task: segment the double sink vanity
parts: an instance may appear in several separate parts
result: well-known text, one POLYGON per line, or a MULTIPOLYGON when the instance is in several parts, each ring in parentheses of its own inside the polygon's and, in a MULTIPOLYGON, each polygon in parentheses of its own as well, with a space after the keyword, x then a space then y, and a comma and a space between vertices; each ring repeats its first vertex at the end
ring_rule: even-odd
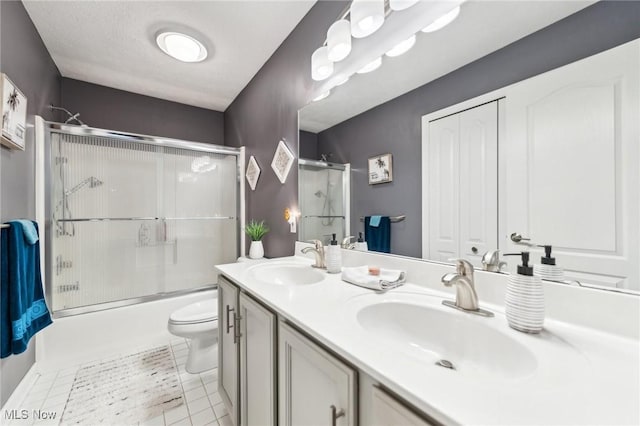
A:
POLYGON ((304 244, 296 243, 296 256, 255 262, 219 265, 219 391, 235 424, 330 425, 527 424, 638 424, 640 420, 640 349, 638 337, 640 297, 612 292, 604 296, 598 291, 545 282, 546 318, 543 332, 537 336, 510 329, 504 315, 504 298, 507 274, 475 272, 475 285, 481 308, 492 312, 494 316, 473 315, 442 304, 443 300, 455 301, 456 293, 441 282, 442 275, 452 272, 452 266, 381 254, 343 250, 343 266, 371 265, 406 270, 407 284, 383 293, 345 283, 339 275, 312 268, 313 260, 301 254, 304 244))

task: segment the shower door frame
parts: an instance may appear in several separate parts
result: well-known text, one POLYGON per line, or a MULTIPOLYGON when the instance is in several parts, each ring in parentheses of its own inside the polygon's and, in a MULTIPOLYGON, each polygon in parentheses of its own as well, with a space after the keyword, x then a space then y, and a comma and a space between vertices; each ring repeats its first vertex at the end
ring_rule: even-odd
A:
MULTIPOLYGON (((344 227, 345 237, 350 235, 351 222, 350 211, 350 201, 351 167, 350 163, 340 164, 342 163, 333 163, 316 160, 298 158, 298 174, 300 174, 300 166, 306 166, 315 167, 319 169, 325 169, 338 170, 342 171, 343 175, 342 183, 343 187, 343 203, 344 227)), ((304 212, 300 222, 300 236, 304 228, 304 212)), ((301 200, 301 185, 298 183, 298 200, 301 200)))
MULTIPOLYGON (((52 206, 54 161, 51 136, 53 133, 77 136, 102 137, 158 147, 182 149, 215 154, 236 156, 236 228, 236 252, 239 256, 245 252, 245 241, 242 237, 245 224, 245 189, 242 178, 245 173, 245 147, 240 148, 132 133, 36 120, 36 143, 36 156, 42 156, 41 167, 45 168, 41 178, 36 182, 36 186, 40 185, 44 191, 36 191, 36 204, 43 203, 44 216, 36 219, 45 225, 45 254, 44 259, 45 269, 43 280, 45 284, 45 297, 50 309, 53 305, 53 276, 54 268, 53 249, 54 223, 52 206), (43 143, 39 144, 38 137, 43 138, 43 143)), ((125 306, 215 289, 218 285, 214 284, 195 288, 164 292, 60 310, 52 312, 54 318, 58 318, 125 306)), ((104 221, 112 218, 90 218, 85 221, 104 221)), ((113 218, 117 220, 153 219, 151 218, 113 218)))

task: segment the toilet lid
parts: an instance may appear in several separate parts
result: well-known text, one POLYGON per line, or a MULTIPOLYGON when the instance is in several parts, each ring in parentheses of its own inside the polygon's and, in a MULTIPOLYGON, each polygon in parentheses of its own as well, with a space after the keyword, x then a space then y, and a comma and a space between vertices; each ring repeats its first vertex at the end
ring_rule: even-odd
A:
POLYGON ((194 303, 177 310, 170 315, 170 321, 174 322, 187 323, 202 322, 216 320, 217 318, 217 299, 208 299, 206 300, 194 303))

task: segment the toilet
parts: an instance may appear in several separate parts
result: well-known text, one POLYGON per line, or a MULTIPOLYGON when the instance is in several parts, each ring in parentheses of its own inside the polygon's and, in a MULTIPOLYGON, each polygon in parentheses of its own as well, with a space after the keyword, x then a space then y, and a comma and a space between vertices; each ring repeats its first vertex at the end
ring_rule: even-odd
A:
POLYGON ((213 298, 191 304, 177 310, 171 314, 168 323, 168 331, 174 335, 186 338, 191 339, 187 360, 185 368, 188 373, 196 374, 217 367, 217 361, 218 355, 217 351, 218 333, 217 306, 217 299, 213 298))

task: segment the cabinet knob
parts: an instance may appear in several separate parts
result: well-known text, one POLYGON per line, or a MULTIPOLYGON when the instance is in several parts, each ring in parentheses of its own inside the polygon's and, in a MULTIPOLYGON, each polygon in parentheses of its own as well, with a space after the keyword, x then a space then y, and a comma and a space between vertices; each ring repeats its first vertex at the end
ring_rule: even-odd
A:
POLYGON ((331 424, 333 426, 337 426, 337 419, 346 415, 344 409, 337 410, 337 408, 333 405, 331 405, 331 413, 332 417, 331 424))

